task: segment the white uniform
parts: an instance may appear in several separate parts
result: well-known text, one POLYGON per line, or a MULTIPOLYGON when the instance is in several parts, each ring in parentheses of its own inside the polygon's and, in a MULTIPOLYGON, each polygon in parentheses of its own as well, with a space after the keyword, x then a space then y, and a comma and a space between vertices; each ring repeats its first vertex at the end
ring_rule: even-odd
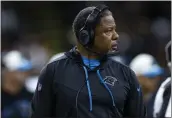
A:
MULTIPOLYGON (((164 101, 163 100, 163 96, 168 84, 171 84, 171 77, 168 77, 161 85, 157 92, 154 103, 153 112, 153 117, 158 117, 158 113, 159 114, 162 107, 164 101)), ((165 117, 171 117, 171 97, 170 97, 167 108, 165 114, 164 118, 165 117)))

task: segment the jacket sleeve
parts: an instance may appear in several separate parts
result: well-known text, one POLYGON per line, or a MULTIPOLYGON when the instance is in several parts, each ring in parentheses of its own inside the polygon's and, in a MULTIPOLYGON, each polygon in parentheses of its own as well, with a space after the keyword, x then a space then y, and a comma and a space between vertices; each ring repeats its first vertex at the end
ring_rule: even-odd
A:
POLYGON ((34 94, 33 98, 31 102, 31 118, 37 118, 50 117, 52 116, 53 102, 54 97, 53 96, 52 83, 53 75, 52 66, 48 67, 47 65, 41 72, 39 77, 35 93, 34 94))
POLYGON ((144 104, 142 90, 136 77, 135 73, 131 70, 129 77, 130 89, 127 101, 126 102, 124 110, 124 117, 136 117, 140 118, 143 117, 145 118, 146 116, 146 109, 144 104))

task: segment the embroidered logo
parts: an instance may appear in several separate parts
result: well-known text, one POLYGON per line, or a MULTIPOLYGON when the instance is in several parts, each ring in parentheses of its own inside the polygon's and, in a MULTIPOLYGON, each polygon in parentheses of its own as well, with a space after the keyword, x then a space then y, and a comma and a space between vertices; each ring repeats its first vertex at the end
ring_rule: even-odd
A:
POLYGON ((42 87, 42 84, 39 83, 38 86, 38 91, 41 91, 42 87))
POLYGON ((137 88, 137 91, 140 92, 140 88, 137 88))
POLYGON ((106 76, 104 80, 105 83, 109 85, 114 86, 115 82, 117 82, 117 79, 114 77, 110 76, 106 76))

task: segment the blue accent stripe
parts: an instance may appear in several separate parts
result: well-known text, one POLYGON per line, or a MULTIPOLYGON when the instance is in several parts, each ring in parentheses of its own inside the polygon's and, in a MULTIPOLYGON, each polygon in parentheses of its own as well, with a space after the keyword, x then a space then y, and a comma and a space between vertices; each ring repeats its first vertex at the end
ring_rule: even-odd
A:
POLYGON ((110 95, 112 100, 113 106, 115 106, 114 98, 111 91, 108 87, 104 82, 100 74, 100 72, 101 71, 97 70, 97 74, 101 82, 105 87, 108 91, 110 95))
POLYGON ((92 110, 92 96, 89 82, 88 77, 88 72, 86 68, 86 67, 83 66, 85 73, 85 74, 87 85, 88 92, 89 96, 90 110, 91 112, 92 110))
POLYGON ((82 59, 85 65, 89 67, 91 69, 93 69, 100 65, 100 61, 95 59, 89 59, 86 57, 82 56, 82 59))

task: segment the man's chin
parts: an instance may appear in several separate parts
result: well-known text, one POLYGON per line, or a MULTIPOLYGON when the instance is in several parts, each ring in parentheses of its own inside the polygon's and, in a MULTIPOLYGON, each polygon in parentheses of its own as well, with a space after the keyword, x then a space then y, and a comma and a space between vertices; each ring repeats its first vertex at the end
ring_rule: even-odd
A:
POLYGON ((119 51, 117 50, 109 50, 108 53, 108 55, 114 55, 118 54, 119 51))

